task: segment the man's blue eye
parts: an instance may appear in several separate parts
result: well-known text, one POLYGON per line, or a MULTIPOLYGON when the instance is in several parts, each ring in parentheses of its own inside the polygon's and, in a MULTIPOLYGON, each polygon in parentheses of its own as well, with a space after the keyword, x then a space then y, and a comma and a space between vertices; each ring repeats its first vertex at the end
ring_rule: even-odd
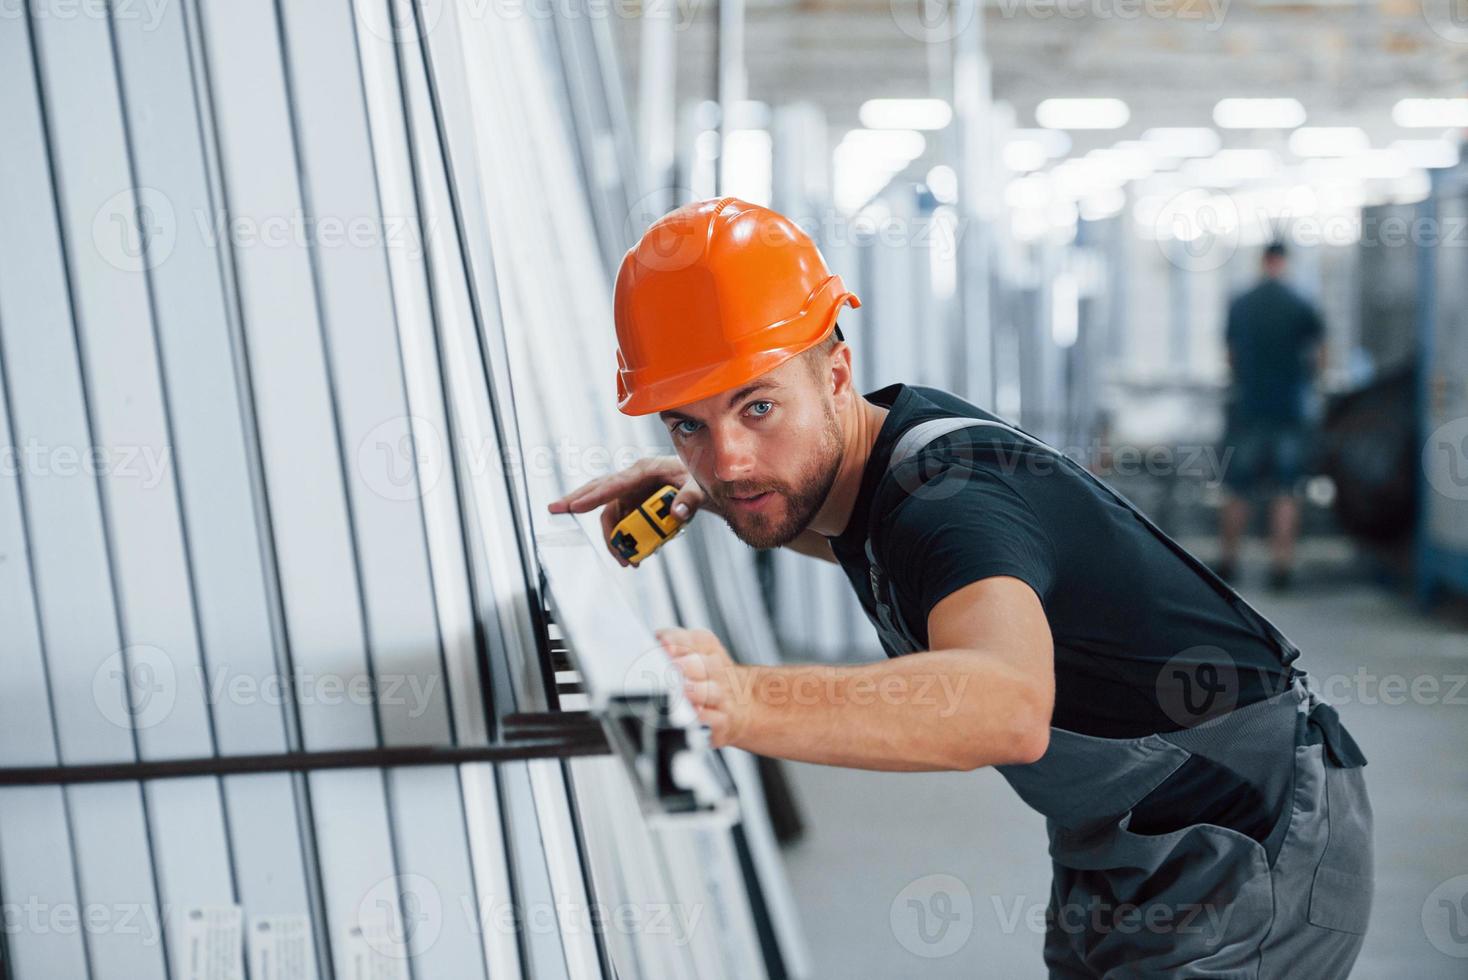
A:
POLYGON ((682 420, 676 424, 674 428, 675 432, 681 435, 691 435, 695 429, 685 429, 684 426, 692 425, 695 426, 699 423, 692 420, 682 420))
POLYGON ((769 401, 759 401, 751 405, 752 410, 760 406, 765 406, 764 409, 755 413, 758 416, 766 415, 773 407, 773 403, 769 401))

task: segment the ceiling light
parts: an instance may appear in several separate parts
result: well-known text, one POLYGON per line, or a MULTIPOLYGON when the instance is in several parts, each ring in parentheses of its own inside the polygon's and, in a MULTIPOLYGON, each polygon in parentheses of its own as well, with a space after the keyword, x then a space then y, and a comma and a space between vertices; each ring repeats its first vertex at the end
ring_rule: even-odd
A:
POLYGON ((1041 101, 1035 111, 1036 119, 1040 126, 1051 129, 1084 130, 1103 130, 1116 129, 1125 125, 1130 119, 1130 111, 1125 101, 1113 98, 1053 98, 1041 101))
POLYGON ((926 98, 879 98, 865 101, 859 109, 859 117, 863 126, 873 129, 939 130, 950 124, 952 117, 952 109, 948 102, 940 99, 926 98))
POLYGON ((1365 132, 1357 127, 1301 127, 1290 134, 1288 146, 1291 153, 1298 157, 1327 157, 1350 156, 1370 150, 1370 141, 1365 132))
POLYGON ((1392 112, 1393 121, 1399 126, 1406 128, 1445 128, 1468 127, 1468 98, 1408 98, 1397 101, 1392 112))
POLYGON ((1205 127, 1159 127, 1146 130, 1142 135, 1142 141, 1154 145, 1166 156, 1185 158, 1210 156, 1219 150, 1221 143, 1220 137, 1213 129, 1205 127))
POLYGON ((1291 98, 1224 98, 1214 106, 1213 119, 1218 126, 1228 129, 1291 129, 1303 124, 1306 119, 1305 109, 1298 100, 1291 98))

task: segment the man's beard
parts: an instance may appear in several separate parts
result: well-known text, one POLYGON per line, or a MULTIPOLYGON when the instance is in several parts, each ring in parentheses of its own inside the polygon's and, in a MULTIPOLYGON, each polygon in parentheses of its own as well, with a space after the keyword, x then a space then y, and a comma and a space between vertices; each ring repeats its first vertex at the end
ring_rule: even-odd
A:
POLYGON ((753 548, 766 549, 787 545, 804 531, 824 503, 835 480, 839 466, 841 447, 840 427, 832 407, 827 405, 824 435, 821 447, 811 457, 811 464, 794 485, 747 485, 729 486, 714 508, 723 516, 736 537, 753 548), (783 514, 768 514, 760 512, 740 512, 727 502, 727 497, 735 494, 743 496, 766 491, 777 494, 784 502, 783 514))

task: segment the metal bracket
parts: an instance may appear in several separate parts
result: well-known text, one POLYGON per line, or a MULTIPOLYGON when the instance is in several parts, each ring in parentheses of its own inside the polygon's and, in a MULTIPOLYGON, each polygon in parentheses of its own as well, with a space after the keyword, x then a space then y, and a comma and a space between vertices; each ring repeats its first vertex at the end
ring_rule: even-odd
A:
POLYGON ((542 590, 569 657, 580 676, 591 714, 601 720, 612 748, 621 756, 631 776, 646 814, 658 817, 699 814, 727 819, 737 819, 737 797, 732 778, 683 693, 679 674, 658 642, 604 571, 600 554, 573 517, 553 530, 536 535, 536 544, 542 568, 542 590))

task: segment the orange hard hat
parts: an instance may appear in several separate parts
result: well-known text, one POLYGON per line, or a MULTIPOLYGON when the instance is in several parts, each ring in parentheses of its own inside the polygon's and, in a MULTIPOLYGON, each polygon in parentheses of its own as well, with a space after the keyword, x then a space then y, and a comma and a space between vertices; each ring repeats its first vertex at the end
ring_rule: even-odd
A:
POLYGON ((682 206, 655 221, 624 257, 616 280, 614 306, 618 347, 617 406, 626 415, 644 415, 693 402, 746 383, 823 340, 831 332, 842 305, 860 306, 859 301, 828 268, 812 239, 791 220, 773 211, 730 196, 682 206))

